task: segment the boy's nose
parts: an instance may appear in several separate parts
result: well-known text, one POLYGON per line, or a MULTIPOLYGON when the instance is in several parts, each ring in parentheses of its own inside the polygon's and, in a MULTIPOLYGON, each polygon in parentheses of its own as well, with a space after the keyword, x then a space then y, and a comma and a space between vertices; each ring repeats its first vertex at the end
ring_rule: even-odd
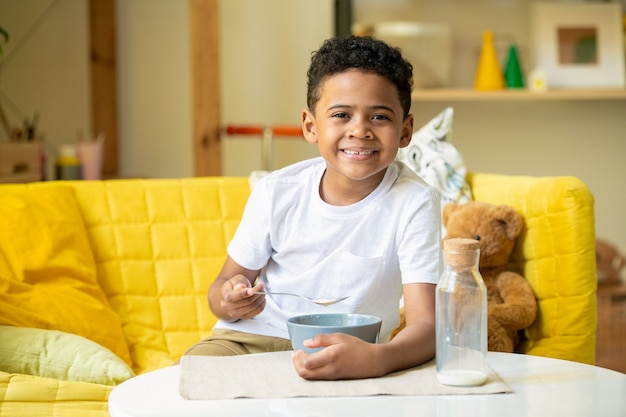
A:
POLYGON ((353 119, 350 127, 349 136, 350 138, 363 139, 372 139, 373 135, 369 126, 367 122, 356 118, 353 119))

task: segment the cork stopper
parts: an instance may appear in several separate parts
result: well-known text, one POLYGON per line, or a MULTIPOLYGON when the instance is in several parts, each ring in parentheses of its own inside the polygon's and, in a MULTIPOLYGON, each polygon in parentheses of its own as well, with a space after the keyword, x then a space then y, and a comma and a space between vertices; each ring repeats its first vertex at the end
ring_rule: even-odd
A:
POLYGON ((444 240, 443 244, 446 258, 446 263, 454 268, 463 268, 475 266, 478 256, 479 242, 475 240, 467 238, 455 238, 444 240))

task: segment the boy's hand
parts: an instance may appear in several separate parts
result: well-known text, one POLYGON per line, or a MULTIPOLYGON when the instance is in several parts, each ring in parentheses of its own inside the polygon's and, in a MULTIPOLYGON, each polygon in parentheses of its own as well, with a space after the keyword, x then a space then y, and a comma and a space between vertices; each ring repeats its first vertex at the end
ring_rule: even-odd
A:
POLYGON ((331 380, 364 378, 382 375, 379 370, 377 357, 379 345, 368 343, 356 337, 340 333, 333 334, 320 334, 309 340, 304 342, 305 346, 312 348, 325 347, 322 350, 311 354, 307 354, 301 350, 293 352, 292 357, 296 371, 301 378, 312 380, 331 380))
POLYGON ((260 291, 265 288, 265 284, 259 284, 254 287, 252 286, 258 276, 260 270, 253 270, 247 269, 241 266, 228 256, 220 272, 209 288, 208 295, 208 301, 209 307, 215 316, 222 320, 232 322, 241 319, 246 319, 254 317, 260 313, 265 307, 265 301, 264 296, 255 294, 255 291, 260 291))
POLYGON ((259 284, 253 287, 248 279, 243 275, 236 275, 224 282, 220 289, 220 309, 222 313, 231 320, 246 319, 252 318, 262 312, 265 306, 265 299, 263 295, 254 294, 255 292, 264 290, 264 284, 259 284))

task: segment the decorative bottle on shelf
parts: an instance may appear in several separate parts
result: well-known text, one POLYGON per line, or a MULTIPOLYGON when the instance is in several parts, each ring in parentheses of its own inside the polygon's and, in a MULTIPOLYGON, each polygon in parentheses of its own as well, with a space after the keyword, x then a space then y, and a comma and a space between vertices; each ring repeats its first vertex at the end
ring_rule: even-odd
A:
POLYGON ((505 67, 504 74, 505 79, 507 88, 523 88, 525 85, 518 52, 516 45, 510 45, 509 48, 508 55, 505 67))
POLYGON ((487 350, 487 297, 485 285, 478 269, 479 243, 472 239, 457 238, 444 240, 444 246, 446 267, 445 272, 436 289, 436 368, 437 378, 440 383, 453 386, 474 386, 483 384, 486 380, 488 371, 486 360, 487 350))
POLYGON ((539 93, 547 91, 548 87, 546 79, 546 76, 544 72, 541 68, 537 67, 530 72, 528 79, 528 84, 530 92, 539 92, 539 93))
POLYGON ((484 31, 482 37, 482 46, 479 58, 475 79, 475 89, 488 91, 489 90, 499 90, 504 89, 505 84, 502 70, 498 60, 497 54, 495 49, 493 33, 490 31, 484 31))
POLYGON ((81 179, 81 166, 77 154, 75 145, 62 145, 59 151, 59 155, 56 161, 56 180, 77 180, 81 179))

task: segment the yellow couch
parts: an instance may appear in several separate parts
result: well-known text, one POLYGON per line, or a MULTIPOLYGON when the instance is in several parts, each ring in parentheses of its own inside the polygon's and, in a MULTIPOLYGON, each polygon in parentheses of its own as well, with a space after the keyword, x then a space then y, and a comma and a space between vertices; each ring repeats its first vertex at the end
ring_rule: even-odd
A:
MULTIPOLYGON (((206 305, 206 290, 222 265, 227 244, 236 229, 249 193, 248 178, 213 177, 209 178, 52 182, 0 186, 0 379, 0 416, 107 416, 107 397, 116 384, 130 376, 173 364, 188 347, 209 333, 215 320, 206 305)), ((524 353, 594 363, 596 314, 595 305, 596 278, 595 269, 593 196, 584 184, 573 177, 545 178, 517 177, 473 173, 467 177, 476 200, 510 204, 524 215, 527 226, 517 245, 513 263, 528 280, 539 300, 538 321, 528 330, 524 353)))

